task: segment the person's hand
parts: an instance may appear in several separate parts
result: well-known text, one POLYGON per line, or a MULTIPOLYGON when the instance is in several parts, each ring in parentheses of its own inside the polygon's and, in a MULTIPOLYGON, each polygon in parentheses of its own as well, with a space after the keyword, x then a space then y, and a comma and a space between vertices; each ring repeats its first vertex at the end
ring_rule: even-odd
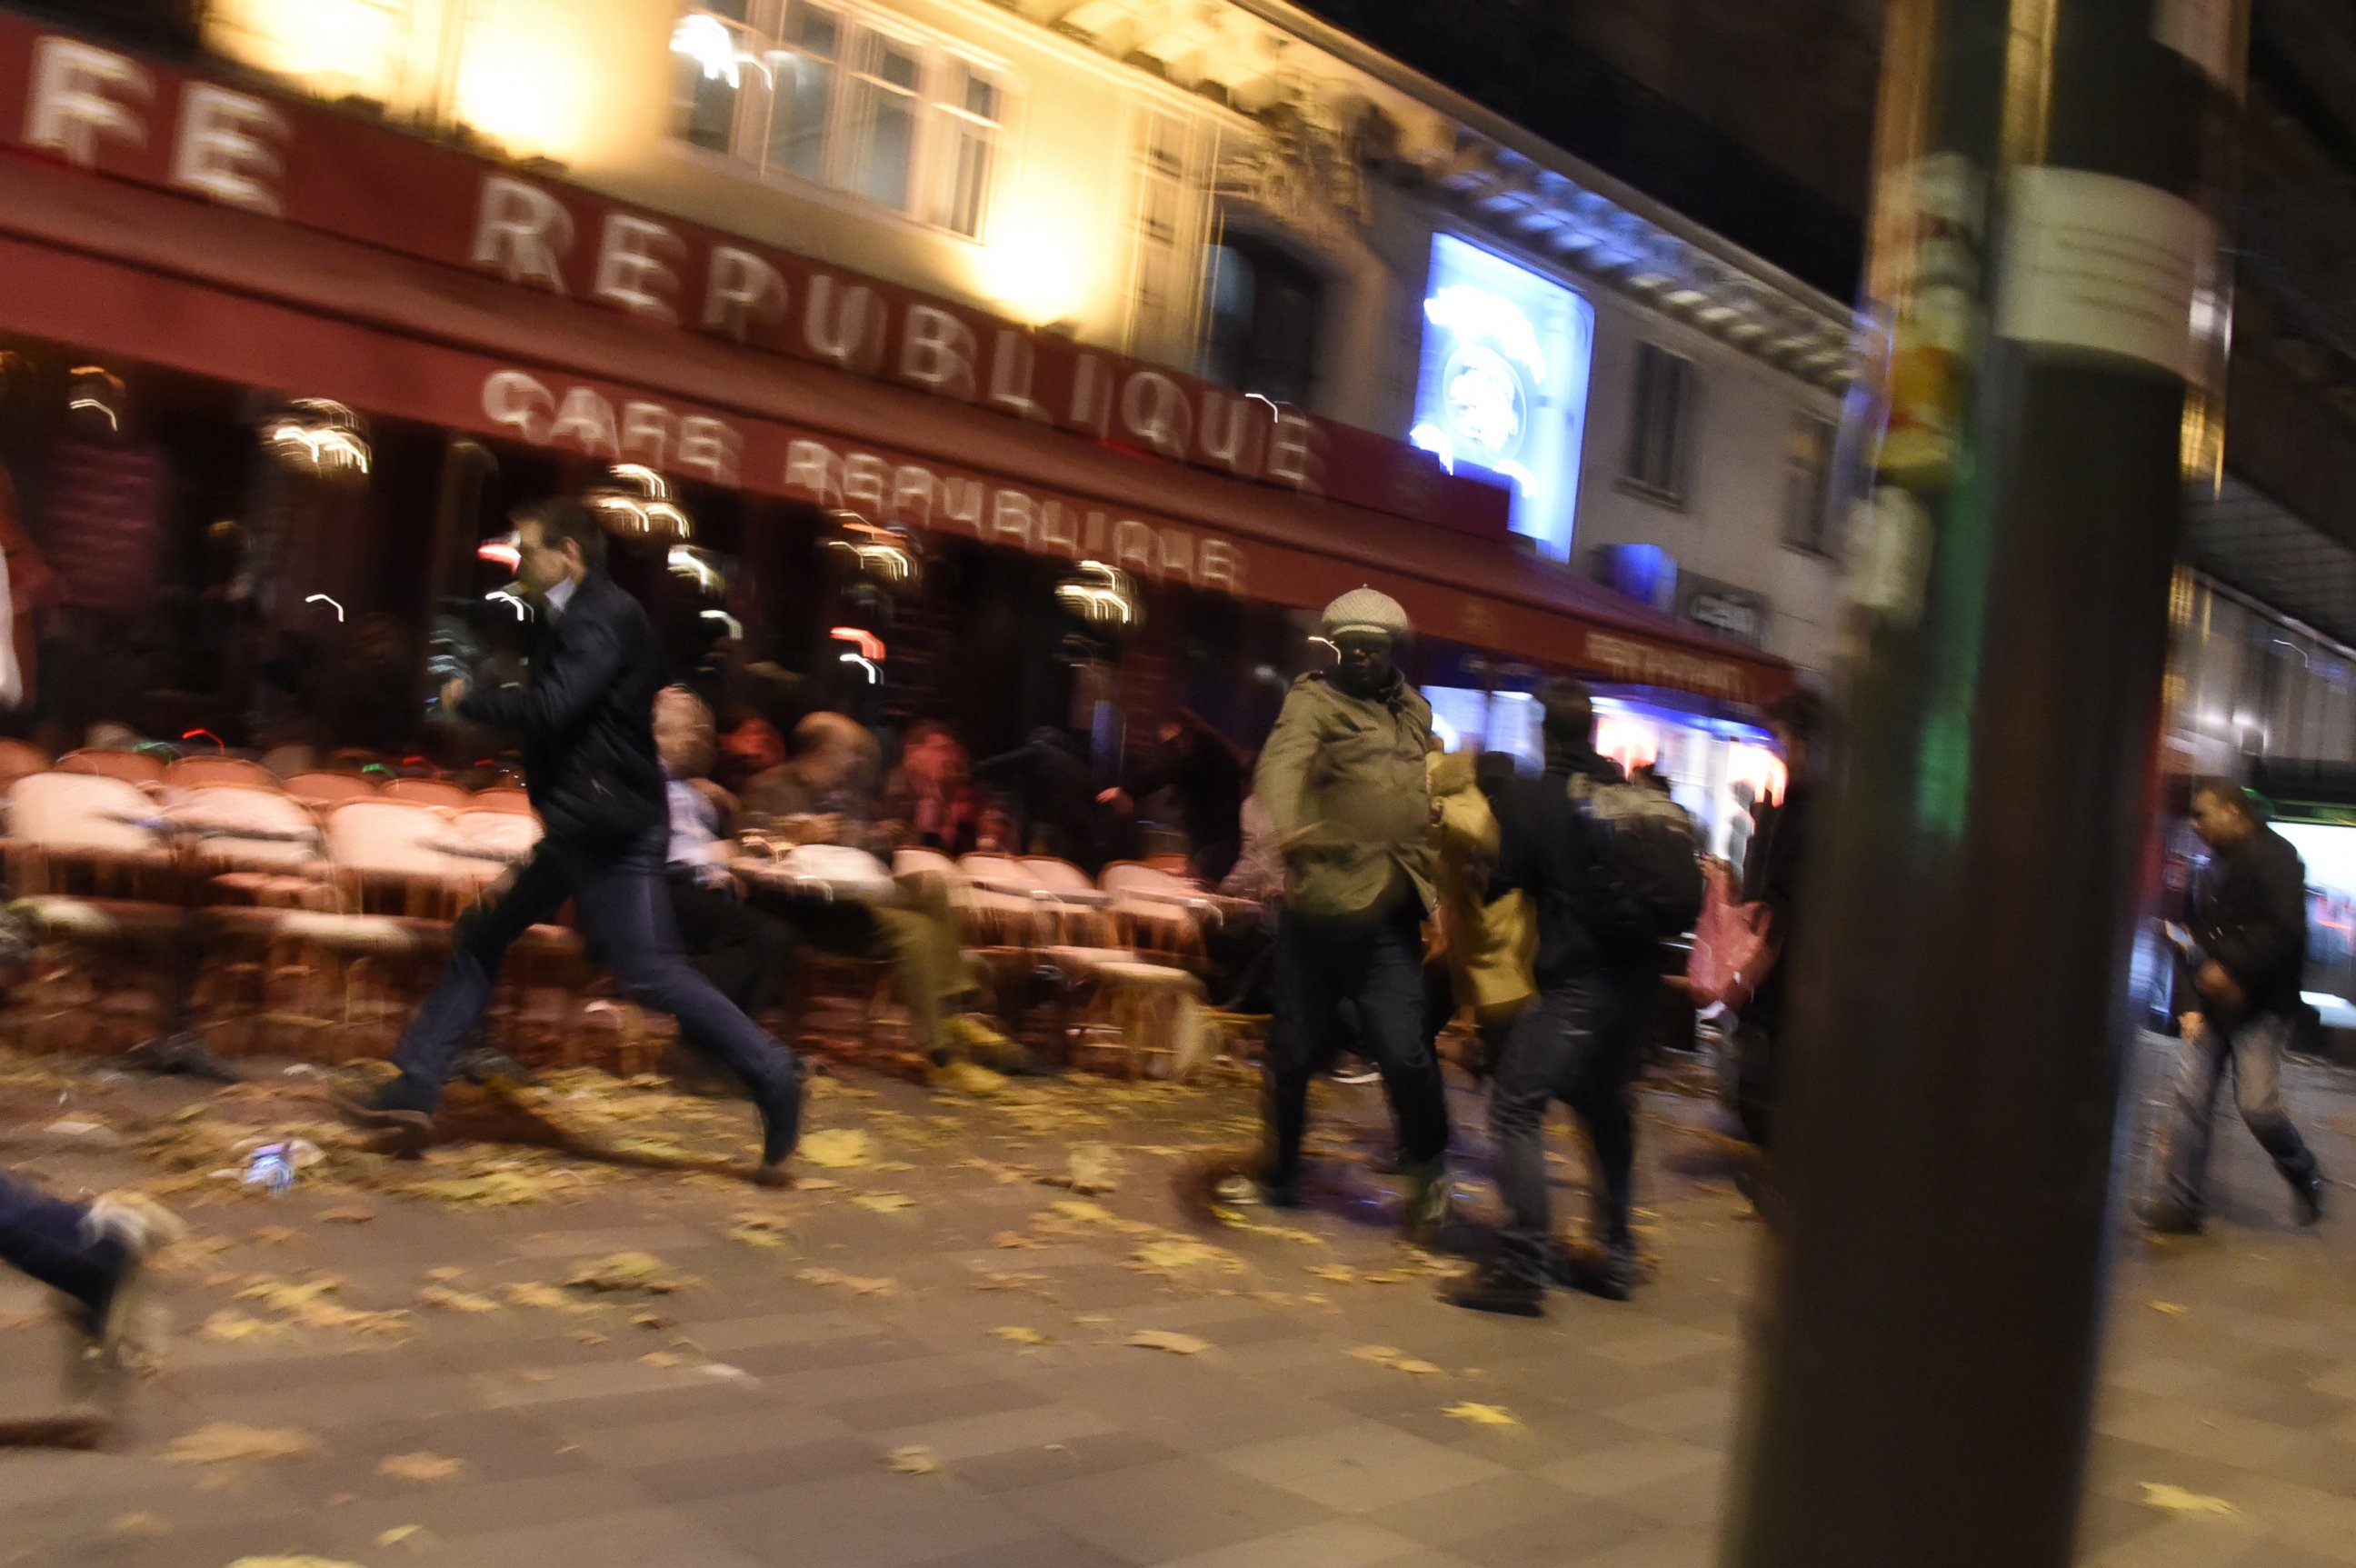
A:
POLYGON ((2221 963, 2211 960, 2202 965, 2196 977, 2196 985, 2205 997, 2230 1006, 2239 1005, 2244 998, 2242 987, 2221 963))
POLYGON ((2189 1039, 2201 1032, 2206 1021, 2199 1011, 2190 1011, 2180 1015, 2178 1021, 2179 1031, 2182 1036, 2189 1039))
POLYGON ((460 704, 469 693, 471 687, 466 679, 454 677, 444 682, 440 689, 439 697, 441 705, 445 713, 455 716, 460 704))

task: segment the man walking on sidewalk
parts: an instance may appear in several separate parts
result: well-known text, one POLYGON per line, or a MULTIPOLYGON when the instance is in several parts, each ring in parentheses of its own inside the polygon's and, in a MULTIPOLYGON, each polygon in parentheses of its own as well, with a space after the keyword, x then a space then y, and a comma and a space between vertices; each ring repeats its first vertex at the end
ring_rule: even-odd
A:
POLYGON ((1323 634, 1336 649, 1336 664, 1297 680, 1261 754, 1255 783, 1287 862, 1287 890, 1277 937, 1277 1008, 1268 1048, 1266 1084, 1269 1160, 1258 1181, 1259 1196, 1280 1208, 1298 1205, 1310 1081, 1342 1047, 1341 1004, 1355 1003, 1357 1049, 1379 1069, 1398 1125, 1401 1167, 1408 1183, 1405 1227, 1412 1236, 1434 1236, 1447 1218, 1449 1118, 1441 1069, 1423 1036, 1423 921, 1435 897, 1431 805, 1426 770, 1432 733, 1430 705, 1393 666, 1394 653, 1411 631, 1403 607, 1384 594, 1363 587, 1336 599, 1323 613, 1323 634))
POLYGON ((2282 1105, 2279 1077, 2294 1010, 2299 1006, 2308 937, 2305 867, 2291 843, 2257 820, 2249 793, 2229 781, 2211 779, 2196 786, 2191 811, 2194 829, 2215 853, 2194 894, 2187 961, 2201 1004, 2185 1027, 2162 1197, 2151 1218, 2156 1231, 2198 1232, 2206 1218, 2206 1176, 2218 1089, 2230 1061, 2242 1116, 2292 1188, 2295 1216, 2301 1225, 2315 1225, 2322 1217, 2323 1182, 2315 1159, 2282 1105))
POLYGON ((644 609, 605 572, 605 535, 593 513, 576 499, 552 499, 519 517, 520 581, 542 606, 530 684, 498 691, 471 691, 464 679, 447 682, 440 695, 444 711, 515 734, 523 741, 528 786, 545 834, 513 880, 458 920, 450 963, 395 1049, 400 1076, 371 1098, 344 1105, 354 1122, 382 1131, 385 1152, 414 1156, 430 1142, 433 1112, 464 1039, 488 1004, 502 959, 514 940, 572 900, 587 943, 632 1001, 678 1018, 684 1040, 710 1055, 744 1082, 764 1121, 759 1184, 789 1185, 786 1165, 797 1142, 800 1100, 799 1064, 682 959, 665 879, 669 828, 663 772, 651 730, 653 701, 664 682, 655 634, 644 609))
POLYGON ((1450 1296, 1454 1304, 1476 1310, 1537 1316, 1551 1277, 1607 1299, 1625 1300, 1634 1287, 1636 1266, 1630 1222, 1634 1133, 1628 1095, 1642 1053, 1633 1012, 1655 980, 1657 939, 1606 858, 1603 834, 1583 803, 1598 788, 1619 787, 1620 770, 1592 749, 1592 694, 1577 682, 1554 682, 1540 692, 1547 768, 1542 778, 1505 779, 1492 801, 1500 829, 1500 853, 1490 892, 1523 891, 1533 903, 1537 929, 1537 999, 1515 1016, 1491 1088, 1490 1112, 1497 1182, 1508 1213, 1497 1258, 1450 1296), (1553 1237, 1544 1127, 1547 1112, 1557 1098, 1569 1104, 1585 1125, 1593 1149, 1599 1258, 1558 1252, 1553 1237))

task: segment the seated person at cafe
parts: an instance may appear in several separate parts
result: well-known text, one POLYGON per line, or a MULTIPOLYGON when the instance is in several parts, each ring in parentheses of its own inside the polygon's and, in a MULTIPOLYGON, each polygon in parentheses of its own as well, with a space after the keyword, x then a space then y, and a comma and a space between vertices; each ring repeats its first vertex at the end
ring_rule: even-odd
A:
MULTIPOLYGON (((965 1011, 977 989, 963 953, 958 915, 939 877, 901 878, 905 904, 794 900, 791 913, 800 938, 819 950, 891 963, 895 993, 909 1012, 916 1037, 936 1074, 947 1071, 961 1052, 994 1067, 1026 1067, 1018 1047, 965 1011)), ((787 762, 759 774, 746 784, 741 801, 745 821, 798 844, 828 843, 860 849, 887 863, 894 850, 890 832, 874 822, 870 793, 881 751, 872 733, 845 714, 820 711, 804 717, 789 736, 787 762)))
POLYGON ((712 714, 693 693, 674 686, 657 695, 653 734, 666 775, 670 826, 668 873, 673 915, 682 950, 691 964, 748 1017, 758 1018, 773 1001, 782 970, 795 944, 795 933, 786 922, 745 901, 728 865, 729 844, 720 832, 734 804, 708 777, 717 749, 712 714))

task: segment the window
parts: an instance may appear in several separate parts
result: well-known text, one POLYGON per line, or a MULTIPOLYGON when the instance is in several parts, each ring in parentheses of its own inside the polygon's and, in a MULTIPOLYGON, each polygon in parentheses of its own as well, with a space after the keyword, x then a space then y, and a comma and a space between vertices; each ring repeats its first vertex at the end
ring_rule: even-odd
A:
POLYGON ((1836 429, 1834 422, 1804 413, 1794 420, 1786 465, 1785 542, 1794 548, 1819 555, 1833 554, 1833 533, 1829 489, 1836 429))
POLYGON ((1208 213, 1208 165, 1211 139, 1199 121, 1144 106, 1138 112, 1131 141, 1130 216, 1131 231, 1130 317, 1126 349, 1136 356, 1175 362, 1195 352, 1203 245, 1208 213))
POLYGON ((671 38, 677 80, 674 134, 688 144, 737 158, 756 171, 828 186, 971 239, 983 233, 1009 105, 1004 82, 987 65, 855 8, 806 0, 707 0, 684 10, 671 38))
POLYGON ((1623 474, 1624 484, 1633 491, 1668 505, 1683 505, 1687 432, 1692 392, 1693 361, 1651 343, 1638 346, 1633 414, 1623 474))
POLYGON ((1258 393, 1277 402, 1309 406, 1313 387, 1324 284, 1313 271, 1278 247, 1252 237, 1230 234, 1210 248, 1210 320, 1204 357, 1204 373, 1211 380, 1243 392, 1258 393))

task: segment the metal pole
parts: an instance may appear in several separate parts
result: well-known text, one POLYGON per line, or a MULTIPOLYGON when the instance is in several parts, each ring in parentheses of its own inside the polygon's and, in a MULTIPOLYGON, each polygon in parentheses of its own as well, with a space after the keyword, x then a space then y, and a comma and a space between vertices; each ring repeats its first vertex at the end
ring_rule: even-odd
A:
POLYGON ((2216 224, 2244 37, 2242 0, 1894 0, 1886 43, 1872 253, 1861 325, 1879 359, 1845 436, 1867 475, 1854 532, 1855 671, 1815 814, 1814 877, 1797 944, 1773 1177, 1779 1192, 1722 1561, 1739 1568, 2063 1568, 2073 1545, 2113 1233, 2123 1062, 2136 1026, 2125 987, 2156 756, 2172 564, 2187 471, 2213 459, 2224 310, 2216 224))

